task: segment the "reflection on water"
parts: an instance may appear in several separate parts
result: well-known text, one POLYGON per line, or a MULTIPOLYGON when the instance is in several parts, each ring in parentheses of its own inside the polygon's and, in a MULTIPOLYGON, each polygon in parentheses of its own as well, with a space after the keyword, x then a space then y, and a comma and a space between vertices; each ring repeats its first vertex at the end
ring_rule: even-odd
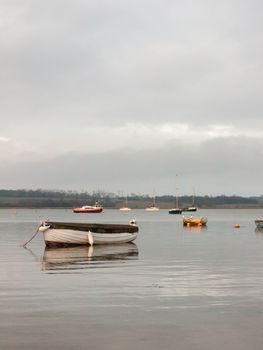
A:
POLYGON ((183 226, 183 230, 186 231, 193 233, 199 233, 203 231, 206 231, 207 230, 207 226, 183 226))
POLYGON ((138 256, 138 250, 137 246, 133 243, 127 243, 119 245, 113 244, 115 245, 80 246, 61 248, 45 248, 45 249, 42 261, 42 266, 43 270, 47 270, 58 271, 63 270, 64 273, 66 269, 67 270, 76 270, 85 269, 91 267, 99 267, 103 265, 103 267, 110 262, 116 261, 120 261, 137 258, 138 256))
POLYGON ((262 235, 263 233, 263 227, 256 227, 255 232, 257 234, 262 235))
MULTIPOLYGON (((262 350, 263 278, 263 231, 255 229, 254 218, 262 215, 261 210, 221 210, 200 211, 200 215, 209 217, 208 227, 183 227, 180 217, 170 217, 165 209, 151 216, 144 211, 132 211, 140 226, 137 243, 140 253, 140 260, 136 244, 104 246, 45 249, 42 235, 37 235, 25 251, 21 246, 32 234, 40 222, 39 217, 63 221, 76 220, 70 210, 40 210, 36 213, 31 210, 18 210, 16 217, 9 211, 0 209, 0 232, 1 236, 0 253, 0 299, 1 317, 0 322, 1 344, 0 349, 25 350, 57 350, 86 349, 107 349, 144 350, 149 349, 212 350, 262 350), (236 230, 232 227, 236 222, 240 223, 240 229, 236 230)), ((127 217, 122 218, 119 211, 106 211, 100 216, 91 216, 91 221, 108 222, 127 222, 127 217)), ((88 220, 82 217, 77 220, 88 220)))

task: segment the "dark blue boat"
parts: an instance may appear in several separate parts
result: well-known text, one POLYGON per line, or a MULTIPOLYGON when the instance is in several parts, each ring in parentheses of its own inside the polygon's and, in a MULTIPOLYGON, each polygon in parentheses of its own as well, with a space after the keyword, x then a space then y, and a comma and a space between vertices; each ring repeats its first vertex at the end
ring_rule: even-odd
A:
POLYGON ((169 214, 181 214, 182 213, 182 209, 178 208, 174 208, 169 210, 169 214))

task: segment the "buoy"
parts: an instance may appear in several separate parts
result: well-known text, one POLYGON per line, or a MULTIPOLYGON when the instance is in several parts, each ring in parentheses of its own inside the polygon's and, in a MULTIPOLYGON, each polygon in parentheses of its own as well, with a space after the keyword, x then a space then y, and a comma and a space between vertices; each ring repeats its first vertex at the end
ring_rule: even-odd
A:
POLYGON ((235 224, 234 227, 236 228, 240 228, 240 224, 235 224))

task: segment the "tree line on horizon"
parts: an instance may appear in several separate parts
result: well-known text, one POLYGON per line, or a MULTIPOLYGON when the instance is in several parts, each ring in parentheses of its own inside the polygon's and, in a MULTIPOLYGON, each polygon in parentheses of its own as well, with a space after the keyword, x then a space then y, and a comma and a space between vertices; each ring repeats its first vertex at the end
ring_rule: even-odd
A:
MULTIPOLYGON (((45 190, 41 189, 33 190, 22 189, 14 190, 6 190, 2 189, 0 192, 0 207, 4 208, 13 207, 52 208, 69 208, 88 204, 92 204, 96 201, 99 201, 106 208, 119 208, 123 203, 126 197, 118 195, 114 193, 109 193, 100 190, 90 193, 85 191, 45 190)), ((193 203, 193 196, 182 195, 179 199, 179 205, 181 207, 194 204, 196 206, 200 208, 243 208, 259 208, 263 207, 263 195, 259 196, 244 197, 235 195, 227 196, 225 195, 211 196, 206 195, 202 196, 196 196, 193 203)), ((143 194, 145 195, 131 193, 128 197, 129 205, 133 208, 143 208, 151 204, 152 198, 149 194, 143 194)), ((175 206, 175 196, 171 195, 161 195, 155 197, 157 205, 161 208, 167 208, 175 206)))

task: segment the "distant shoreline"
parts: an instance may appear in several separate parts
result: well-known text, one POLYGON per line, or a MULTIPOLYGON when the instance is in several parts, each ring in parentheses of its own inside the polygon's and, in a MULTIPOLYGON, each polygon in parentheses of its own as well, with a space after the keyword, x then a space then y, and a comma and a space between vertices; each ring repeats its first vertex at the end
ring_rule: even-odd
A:
MULTIPOLYGON (((9 210, 7 209, 14 210, 30 209, 33 210, 42 210, 47 209, 52 210, 50 209, 59 210, 72 210, 73 212, 73 207, 47 207, 43 206, 43 207, 22 206, 21 206, 8 206, 4 207, 0 207, 0 210, 9 210)), ((238 206, 234 207, 230 206, 221 206, 219 207, 202 207, 197 209, 197 213, 200 210, 227 210, 225 209, 232 210, 249 210, 262 209, 263 211, 263 206, 259 207, 249 207, 238 206)), ((104 210, 114 210, 118 211, 119 209, 120 208, 112 207, 104 207, 104 210)), ((147 207, 137 208, 139 207, 134 208, 131 206, 131 210, 145 210, 146 208, 147 207)), ((160 210, 168 210, 173 207, 165 208, 159 207, 160 210)), ((183 212, 183 214, 186 213, 190 213, 188 212, 183 212)), ((80 217, 84 214, 79 214, 80 217)))
MULTIPOLYGON (((0 190, 0 209, 17 209, 21 208, 34 209, 71 209, 85 205, 92 205, 98 200, 105 209, 118 209, 123 206, 127 196, 124 197, 113 193, 108 193, 100 191, 90 193, 86 192, 66 191, 34 190, 0 190)), ((263 209, 263 196, 258 196, 244 197, 235 195, 229 196, 224 195, 216 196, 195 196, 183 195, 178 198, 179 207, 183 208, 191 206, 195 206, 200 209, 263 209)), ((145 209, 153 204, 153 198, 147 194, 144 195, 130 194, 127 199, 129 207, 133 209, 145 209)), ((175 207, 176 199, 174 195, 160 195, 155 197, 156 206, 162 209, 169 209, 175 207)))

